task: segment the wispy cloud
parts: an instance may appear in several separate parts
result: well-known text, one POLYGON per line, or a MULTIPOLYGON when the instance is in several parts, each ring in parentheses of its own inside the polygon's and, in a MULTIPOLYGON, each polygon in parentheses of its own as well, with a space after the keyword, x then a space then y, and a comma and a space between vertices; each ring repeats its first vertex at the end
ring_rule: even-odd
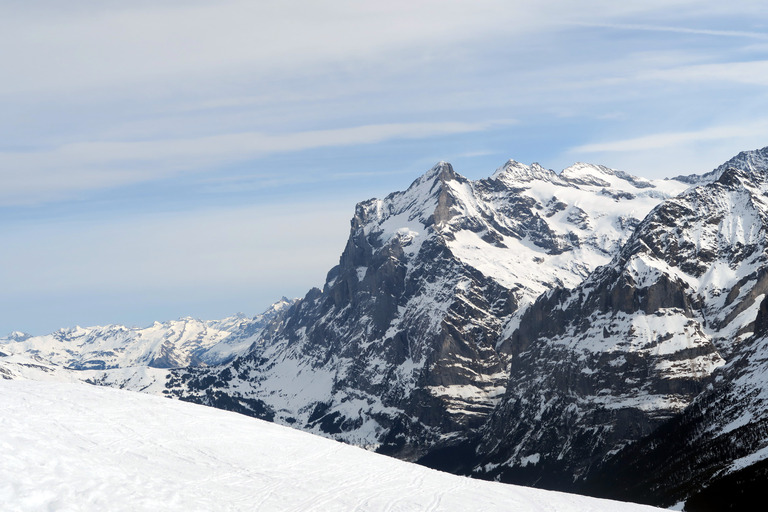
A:
POLYGON ((674 67, 667 69, 652 69, 639 74, 638 78, 646 80, 659 80, 683 83, 722 83, 726 82, 764 86, 768 85, 768 60, 754 60, 752 61, 716 63, 674 67))
POLYGON ((382 124, 278 134, 270 134, 255 132, 235 133, 194 138, 124 142, 86 142, 69 144, 48 150, 29 152, 0 152, 0 177, 4 186, 0 193, 0 203, 11 204, 32 203, 80 190, 92 190, 162 178, 181 172, 215 168, 229 163, 251 159, 270 154, 322 148, 370 144, 399 139, 420 139, 462 133, 479 132, 514 123, 510 120, 494 120, 479 122, 435 122, 382 124))
POLYGON ((666 32, 684 34, 690 34, 721 37, 729 37, 764 40, 768 40, 768 35, 764 32, 737 30, 724 30, 675 26, 644 24, 604 23, 576 22, 574 25, 597 28, 606 28, 620 30, 660 32, 666 32))
POLYGON ((139 2, 104 8, 97 2, 81 2, 89 7, 68 12, 57 9, 38 11, 33 8, 0 9, 0 45, 23 49, 3 55, 4 75, 9 78, 0 83, 0 92, 88 88, 107 85, 175 80, 183 77, 237 72, 241 74, 297 72, 303 67, 320 67, 333 63, 375 59, 381 66, 387 62, 380 57, 393 51, 412 50, 418 51, 504 29, 505 25, 525 30, 526 22, 539 16, 533 1, 502 2, 495 0, 457 0, 373 3, 348 1, 320 2, 301 0, 268 3, 239 0, 224 0, 213 4, 206 2, 159 2, 155 5, 139 2))
POLYGON ((133 86, 140 83, 175 83, 183 77, 196 88, 206 79, 221 86, 221 78, 231 79, 233 75, 253 75, 302 73, 303 68, 318 68, 354 62, 390 67, 398 61, 392 57, 401 52, 432 58, 449 48, 453 50, 477 40, 518 41, 574 18, 609 22, 617 17, 653 12, 691 3, 685 0, 649 1, 638 3, 597 0, 576 3, 565 0, 434 0, 377 2, 290 0, 269 3, 240 0, 223 0, 216 2, 104 2, 82 0, 65 12, 54 2, 27 2, 0 9, 0 46, 19 49, 1 56, 5 79, 0 84, 1 93, 21 93, 133 86))
POLYGON ((745 124, 717 126, 691 131, 658 133, 632 138, 606 142, 586 144, 572 148, 571 151, 575 153, 593 153, 616 152, 643 151, 680 146, 708 141, 743 138, 753 138, 757 135, 764 134, 768 128, 768 119, 745 124))

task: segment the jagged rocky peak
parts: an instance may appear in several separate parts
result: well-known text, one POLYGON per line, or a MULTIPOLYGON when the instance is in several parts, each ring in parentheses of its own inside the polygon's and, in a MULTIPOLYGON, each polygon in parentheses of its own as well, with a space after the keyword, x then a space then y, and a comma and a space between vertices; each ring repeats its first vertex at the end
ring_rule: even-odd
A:
POLYGON ((753 173, 765 172, 768 168, 768 146, 760 149, 745 151, 744 150, 715 169, 715 172, 720 173, 729 168, 734 168, 753 173))
POLYGON ((611 186, 610 178, 615 177, 615 171, 604 166, 589 164, 579 162, 564 169, 560 175, 563 179, 580 184, 607 187, 611 186))
POLYGON ((451 164, 445 161, 440 161, 431 169, 424 174, 422 179, 426 181, 431 181, 438 180, 443 183, 457 178, 458 176, 451 164))
POLYGON ((571 183, 592 186, 641 189, 651 189, 663 186, 659 182, 655 182, 647 179, 634 176, 622 171, 615 170, 605 166, 579 162, 563 170, 560 176, 571 183))
POLYGON ((5 337, 9 340, 14 341, 23 341, 31 337, 32 337, 32 335, 24 332, 18 331, 14 331, 10 333, 9 333, 7 337, 5 337))
POLYGON ((548 182, 563 186, 574 186, 599 187, 625 189, 629 192, 635 189, 641 189, 663 187, 663 181, 656 182, 630 175, 630 174, 600 165, 578 162, 562 170, 559 174, 534 162, 529 166, 514 160, 510 160, 496 171, 491 178, 504 181, 507 185, 526 186, 532 181, 548 182))
POLYGON ((441 162, 414 181, 406 191, 392 193, 383 199, 372 199, 358 204, 351 225, 353 233, 362 227, 374 247, 380 247, 395 239, 410 243, 428 229, 482 233, 487 240, 495 240, 498 246, 504 247, 503 237, 510 236, 521 240, 534 232, 533 241, 559 253, 566 246, 574 246, 567 240, 579 232, 596 231, 587 235, 604 250, 654 206, 661 200, 684 190, 685 184, 671 180, 649 181, 601 166, 579 163, 566 169, 560 175, 535 163, 529 166, 511 159, 488 179, 472 181, 455 172, 450 164, 441 162), (611 206, 600 199, 604 196, 616 202, 629 201, 634 203, 611 206), (613 233, 605 233, 612 220, 617 223, 613 233), (559 237, 560 241, 541 241, 559 237))
POLYGON ((768 146, 760 149, 743 151, 711 171, 704 174, 695 174, 678 176, 673 179, 693 185, 698 185, 717 180, 727 169, 736 169, 750 173, 755 173, 759 174, 768 171, 768 146))
POLYGON ((277 312, 281 311, 295 303, 296 299, 290 299, 283 295, 280 300, 277 301, 270 306, 267 311, 273 311, 277 312))
POLYGON ((372 233, 378 236, 380 245, 387 243, 392 237, 402 235, 406 237, 415 236, 424 229, 448 218, 451 201, 449 195, 451 190, 445 184, 454 180, 465 184, 467 179, 455 172, 448 162, 440 162, 412 183, 405 191, 395 192, 382 199, 371 199, 357 204, 351 227, 353 233, 360 228, 364 228, 367 236, 372 233))
POLYGON ((714 181, 726 186, 735 187, 741 186, 750 188, 759 187, 765 184, 768 179, 768 168, 747 170, 739 167, 728 167, 720 171, 719 177, 714 181))

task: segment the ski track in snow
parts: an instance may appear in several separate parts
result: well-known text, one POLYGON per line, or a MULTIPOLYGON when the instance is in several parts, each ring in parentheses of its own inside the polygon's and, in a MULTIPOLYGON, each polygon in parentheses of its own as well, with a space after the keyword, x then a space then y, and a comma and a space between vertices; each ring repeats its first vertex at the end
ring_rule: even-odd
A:
POLYGON ((336 510, 383 511, 512 510, 520 512, 602 512, 659 510, 655 508, 470 479, 442 473, 288 428, 216 409, 130 392, 81 384, 4 380, 0 382, 0 450, 0 508, 5 511, 135 511, 139 510, 190 511, 331 511, 336 510))

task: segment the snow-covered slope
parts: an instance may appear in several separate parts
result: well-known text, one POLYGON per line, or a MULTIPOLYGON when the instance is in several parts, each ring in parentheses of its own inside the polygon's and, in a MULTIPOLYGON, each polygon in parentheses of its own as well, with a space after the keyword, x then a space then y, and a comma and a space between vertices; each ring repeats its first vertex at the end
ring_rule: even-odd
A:
POLYGON ((139 366, 116 368, 101 370, 77 370, 63 367, 46 361, 35 355, 21 354, 6 355, 0 352, 0 378, 7 380, 30 380, 46 382, 73 383, 88 383, 120 389, 125 389, 157 395, 166 395, 166 383, 169 377, 169 369, 139 366))
POLYGON ((392 510, 457 511, 476 510, 493 511, 612 512, 658 510, 643 506, 472 480, 430 470, 287 428, 219 410, 135 393, 83 385, 0 380, 0 447, 0 500, 5 511, 75 510, 80 511, 252 511, 375 511, 392 510))
POLYGON ((535 164, 529 166, 510 160, 488 180, 482 180, 474 184, 474 194, 467 185, 463 190, 451 182, 459 199, 455 207, 457 218, 484 218, 486 222, 481 229, 462 229, 449 246, 458 257, 511 288, 520 288, 520 304, 525 305, 556 284, 570 288, 581 282, 589 272, 608 261, 648 212, 662 200, 681 193, 688 186, 675 180, 645 180, 603 166, 579 163, 565 169, 559 174, 535 164))
POLYGON ((66 368, 87 370, 92 369, 107 369, 143 366, 162 368, 220 364, 246 352, 264 327, 293 303, 284 297, 263 313, 252 318, 240 314, 220 320, 203 321, 188 317, 140 328, 117 325, 65 328, 48 335, 33 336, 15 332, 4 338, 0 338, 0 352, 8 354, 23 354, 36 356, 41 360, 66 368))

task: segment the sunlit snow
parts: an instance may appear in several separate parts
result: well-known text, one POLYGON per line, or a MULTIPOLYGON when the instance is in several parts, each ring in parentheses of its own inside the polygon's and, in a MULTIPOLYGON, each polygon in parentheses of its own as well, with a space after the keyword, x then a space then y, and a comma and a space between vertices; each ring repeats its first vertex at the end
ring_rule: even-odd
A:
POLYGON ((3 455, 0 459, 0 498, 3 510, 151 511, 337 511, 428 511, 449 510, 584 512, 649 511, 655 508, 476 480, 442 473, 305 433, 228 412, 147 395, 84 385, 0 380, 0 430, 3 455))

